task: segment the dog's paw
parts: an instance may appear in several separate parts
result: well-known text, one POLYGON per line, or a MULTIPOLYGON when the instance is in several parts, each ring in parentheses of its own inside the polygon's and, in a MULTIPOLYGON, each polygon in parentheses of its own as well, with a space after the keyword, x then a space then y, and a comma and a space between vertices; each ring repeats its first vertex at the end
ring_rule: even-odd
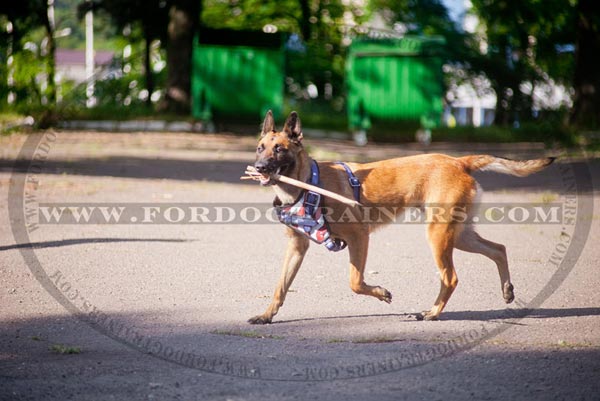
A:
POLYGON ((504 286, 503 291, 503 295, 504 299, 507 304, 512 303, 515 297, 514 294, 514 288, 512 284, 510 283, 505 283, 504 286))
POLYGON ((379 298, 380 300, 385 302, 389 304, 392 302, 392 295, 389 291, 384 288, 379 287, 382 293, 380 297, 379 298))
POLYGON ((438 320, 439 316, 432 313, 430 312, 432 311, 423 311, 423 312, 416 314, 416 319, 419 321, 424 321, 422 320, 429 321, 433 321, 438 320))
POLYGON ((270 324, 272 322, 272 318, 268 318, 263 316, 264 315, 259 315, 248 319, 248 321, 247 322, 251 324, 262 325, 266 324, 270 324))

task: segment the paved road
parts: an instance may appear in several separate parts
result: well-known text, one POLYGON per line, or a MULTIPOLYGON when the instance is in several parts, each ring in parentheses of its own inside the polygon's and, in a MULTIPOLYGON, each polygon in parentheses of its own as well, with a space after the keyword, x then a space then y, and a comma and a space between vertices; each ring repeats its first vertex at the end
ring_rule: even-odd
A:
MULTIPOLYGON (((236 180, 245 165, 252 160, 253 139, 219 135, 58 133, 46 152, 49 156, 25 190, 37 207, 57 203, 127 206, 127 224, 46 224, 26 234, 24 223, 31 222, 13 196, 0 208, 0 399, 71 400, 197 400, 324 399, 328 400, 401 399, 417 400, 508 399, 597 399, 600 388, 600 304, 598 267, 599 203, 590 184, 582 181, 588 168, 596 181, 600 170, 597 161, 567 160, 527 180, 484 173, 477 176, 486 191, 483 201, 512 205, 532 202, 541 205, 578 206, 575 225, 562 214, 560 224, 486 224, 479 227, 480 234, 507 246, 517 301, 508 309, 503 302, 495 266, 483 257, 457 252, 455 256, 460 283, 440 322, 417 322, 414 314, 431 306, 439 285, 421 224, 395 224, 373 235, 367 269, 367 282, 387 287, 395 296, 391 305, 353 294, 348 287, 347 253, 331 254, 321 247, 313 246, 274 325, 247 326, 244 320, 262 311, 268 304, 279 274, 285 240, 280 224, 250 224, 237 220, 228 224, 131 224, 131 217, 144 207, 160 207, 159 217, 175 206, 233 207, 236 212, 248 206, 264 212, 272 197, 271 191, 236 180), (579 195, 571 196, 575 174, 579 178, 579 195)), ((348 143, 308 139, 311 152, 319 159, 367 160, 423 152, 417 147, 371 146, 358 150, 348 143)), ((11 184, 31 175, 22 159, 14 176, 9 171, 26 137, 16 136, 1 138, 0 189, 6 198, 11 184)), ((456 154, 489 152, 518 158, 542 154, 544 150, 531 144, 469 148, 439 144, 431 150, 456 154)))

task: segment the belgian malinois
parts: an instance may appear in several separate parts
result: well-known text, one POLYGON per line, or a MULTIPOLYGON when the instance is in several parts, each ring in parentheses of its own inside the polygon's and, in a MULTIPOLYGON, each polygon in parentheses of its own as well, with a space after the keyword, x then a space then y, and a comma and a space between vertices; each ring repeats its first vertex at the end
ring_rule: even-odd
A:
MULTIPOLYGON (((394 205, 399 214, 405 206, 444 205, 445 212, 436 214, 427 225, 427 236, 441 279, 441 289, 431 309, 416 316, 418 320, 437 320, 458 283, 453 261, 453 249, 482 254, 495 262, 499 273, 503 300, 510 304, 514 299, 513 286, 510 279, 505 246, 485 239, 476 233, 472 224, 458 221, 450 215, 452 208, 460 206, 469 216, 475 213, 473 203, 481 189, 471 174, 479 169, 523 177, 541 170, 553 162, 553 158, 517 161, 486 155, 472 155, 457 158, 441 154, 424 154, 362 164, 354 163, 347 164, 361 183, 360 196, 362 207, 351 208, 329 198, 323 198, 323 206, 332 213, 328 215, 331 235, 344 241, 348 246, 350 263, 350 289, 358 294, 369 295, 390 304, 393 295, 385 288, 365 284, 364 273, 368 250, 370 233, 388 221, 364 222, 364 208, 385 205, 394 205), (354 219, 340 222, 338 218, 343 213, 351 213, 354 219)), ((266 115, 257 149, 255 167, 263 176, 260 184, 273 186, 276 196, 274 204, 291 204, 301 197, 302 189, 273 180, 269 177, 276 173, 306 182, 311 173, 311 160, 302 143, 303 138, 300 120, 296 112, 289 114, 282 131, 276 131, 272 114, 270 110, 266 115)), ((300 267, 310 242, 308 237, 288 228, 289 240, 280 279, 271 303, 264 313, 249 319, 249 324, 269 324, 284 302, 286 294, 300 267)), ((353 198, 353 191, 348 182, 348 175, 342 166, 332 162, 318 162, 322 188, 353 198)))

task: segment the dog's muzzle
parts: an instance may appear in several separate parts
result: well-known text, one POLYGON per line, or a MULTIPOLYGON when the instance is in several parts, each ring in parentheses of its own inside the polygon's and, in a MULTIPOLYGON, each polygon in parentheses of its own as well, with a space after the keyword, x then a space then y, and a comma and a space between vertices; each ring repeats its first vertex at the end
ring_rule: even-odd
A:
POLYGON ((288 166, 283 164, 276 166, 274 162, 269 160, 265 161, 260 160, 256 162, 254 166, 257 171, 263 175, 260 180, 260 184, 264 186, 272 185, 276 182, 270 177, 275 174, 280 174, 286 170, 288 166))

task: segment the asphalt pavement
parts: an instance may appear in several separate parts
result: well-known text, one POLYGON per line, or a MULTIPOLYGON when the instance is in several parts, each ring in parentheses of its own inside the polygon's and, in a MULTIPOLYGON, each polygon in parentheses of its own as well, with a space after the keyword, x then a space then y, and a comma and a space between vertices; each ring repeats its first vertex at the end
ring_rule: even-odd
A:
MULTIPOLYGON (((385 287, 394 294, 391 305, 352 293, 349 287, 347 251, 332 253, 313 243, 285 303, 271 325, 251 326, 245 320, 265 310, 278 280, 286 242, 283 226, 268 219, 272 190, 238 180, 246 165, 253 161, 254 138, 231 135, 48 132, 36 138, 19 135, 0 138, 0 192, 7 201, 0 204, 0 400, 24 400, 400 400, 526 399, 530 400, 599 399, 600 384, 600 277, 599 273, 600 203, 598 196, 600 163, 595 159, 565 154, 546 171, 523 179, 484 172, 475 175, 485 191, 482 204, 515 212, 542 210, 548 220, 486 222, 477 228, 483 237, 506 245, 516 298, 512 305, 504 304, 495 265, 483 256, 455 251, 459 285, 438 322, 417 321, 415 315, 433 305, 440 283, 425 237, 424 224, 401 221, 372 235, 366 272, 366 283, 385 287), (82 207, 93 211, 92 224, 83 224, 82 207), (62 206, 60 221, 52 219, 62 206)), ((539 144, 482 145, 374 145, 358 149, 350 142, 306 138, 308 149, 317 160, 366 161, 426 152, 455 154, 489 153, 518 159, 558 153, 539 144)))

